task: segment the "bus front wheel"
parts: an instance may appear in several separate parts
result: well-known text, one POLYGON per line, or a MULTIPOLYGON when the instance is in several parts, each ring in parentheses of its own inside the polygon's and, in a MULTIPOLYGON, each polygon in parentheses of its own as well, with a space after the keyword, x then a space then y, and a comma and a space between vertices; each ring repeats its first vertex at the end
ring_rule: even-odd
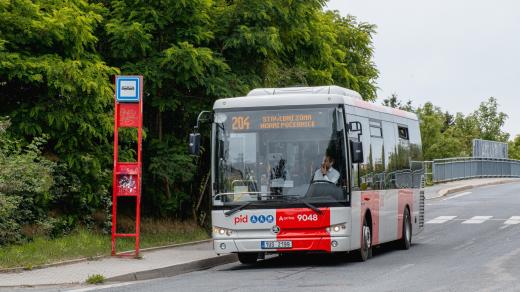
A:
POLYGON ((258 253, 238 253, 238 258, 241 264, 252 264, 256 263, 259 255, 258 253))
POLYGON ((371 257, 372 251, 372 238, 371 229, 368 223, 366 217, 363 222, 363 225, 361 235, 361 247, 359 251, 357 251, 356 256, 357 260, 363 262, 367 260, 371 257))

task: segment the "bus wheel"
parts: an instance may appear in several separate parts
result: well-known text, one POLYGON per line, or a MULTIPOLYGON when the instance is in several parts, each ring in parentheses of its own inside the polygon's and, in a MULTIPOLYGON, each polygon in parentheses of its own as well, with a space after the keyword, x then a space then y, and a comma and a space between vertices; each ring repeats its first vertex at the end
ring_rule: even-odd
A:
POLYGON ((238 258, 241 264, 253 264, 257 262, 258 257, 258 253, 238 253, 238 258))
POLYGON ((408 208, 405 208, 403 215, 403 222, 402 235, 401 239, 399 243, 400 248, 405 250, 409 249, 411 245, 412 235, 412 230, 410 213, 408 208))
POLYGON ((363 262, 367 260, 371 257, 372 253, 372 247, 371 243, 372 237, 370 227, 365 217, 363 223, 362 232, 361 247, 356 256, 357 260, 363 262))

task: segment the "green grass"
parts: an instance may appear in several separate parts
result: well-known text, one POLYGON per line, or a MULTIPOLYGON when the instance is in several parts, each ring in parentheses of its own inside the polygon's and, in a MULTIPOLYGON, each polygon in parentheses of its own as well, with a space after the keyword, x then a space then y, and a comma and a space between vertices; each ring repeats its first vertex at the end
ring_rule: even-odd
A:
POLYGON ((91 284, 100 284, 104 282, 105 281, 105 277, 104 276, 99 274, 89 276, 86 280, 86 283, 91 284))
MULTIPOLYGON (((39 265, 74 259, 85 258, 93 258, 97 256, 110 255, 111 249, 111 236, 103 234, 99 232, 78 228, 79 229, 68 235, 55 239, 50 239, 43 236, 35 237, 33 241, 24 244, 0 247, 0 268, 28 267, 32 268, 39 265)), ((210 238, 204 230, 193 223, 182 223, 170 221, 161 221, 143 220, 141 226, 140 248, 145 248, 206 239, 210 238)), ((135 242, 134 238, 119 238, 117 241, 117 252, 131 250, 135 248, 135 242)))

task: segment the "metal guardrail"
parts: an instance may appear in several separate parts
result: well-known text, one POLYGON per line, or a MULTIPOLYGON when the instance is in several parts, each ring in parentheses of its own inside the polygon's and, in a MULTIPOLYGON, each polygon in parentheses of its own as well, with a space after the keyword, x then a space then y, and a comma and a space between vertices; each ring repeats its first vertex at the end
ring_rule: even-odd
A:
POLYGON ((476 178, 509 177, 520 177, 520 160, 485 158, 461 157, 459 158, 451 158, 434 160, 432 165, 433 181, 435 183, 457 180, 476 178))

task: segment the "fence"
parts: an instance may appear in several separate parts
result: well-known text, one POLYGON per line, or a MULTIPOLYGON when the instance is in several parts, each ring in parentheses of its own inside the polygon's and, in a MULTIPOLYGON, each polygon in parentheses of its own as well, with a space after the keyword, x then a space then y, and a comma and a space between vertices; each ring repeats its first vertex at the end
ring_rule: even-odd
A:
POLYGON ((433 182, 435 183, 472 178, 501 177, 520 177, 520 160, 489 158, 478 158, 464 157, 462 158, 451 158, 434 160, 432 166, 433 182))

